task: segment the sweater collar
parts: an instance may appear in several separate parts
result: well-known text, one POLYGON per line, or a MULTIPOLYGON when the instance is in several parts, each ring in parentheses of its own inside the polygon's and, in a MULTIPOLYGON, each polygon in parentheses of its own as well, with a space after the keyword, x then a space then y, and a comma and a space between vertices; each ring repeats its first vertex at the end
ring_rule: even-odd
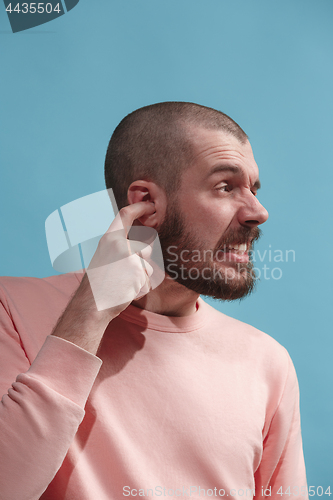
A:
MULTIPOLYGON (((205 320, 207 321, 209 305, 200 297, 199 297, 196 303, 196 312, 190 315, 178 317, 174 316, 168 316, 154 313, 150 311, 137 307, 133 305, 129 305, 125 310, 120 313, 118 317, 126 321, 140 325, 153 330, 168 332, 182 332, 198 330, 205 324, 205 320)), ((80 272, 74 272, 79 282, 81 281, 84 274, 83 270, 80 272)))
POLYGON ((119 318, 134 323, 144 326, 152 330, 155 330, 167 332, 183 332, 196 330, 200 328, 204 325, 204 321, 206 317, 205 310, 207 305, 200 296, 196 303, 197 311, 190 315, 180 317, 157 314, 147 310, 139 308, 133 305, 129 305, 125 310, 120 313, 119 318))

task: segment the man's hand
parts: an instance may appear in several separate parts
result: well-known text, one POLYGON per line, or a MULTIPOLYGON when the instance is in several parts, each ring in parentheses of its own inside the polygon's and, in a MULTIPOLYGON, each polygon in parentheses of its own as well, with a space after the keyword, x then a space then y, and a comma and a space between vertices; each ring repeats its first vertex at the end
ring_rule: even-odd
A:
POLYGON ((150 291, 149 277, 152 273, 154 268, 144 259, 148 259, 152 250, 150 246, 139 241, 131 241, 127 239, 129 229, 137 218, 153 214, 155 210, 154 204, 150 202, 140 202, 125 207, 120 210, 107 232, 102 236, 97 249, 85 274, 76 292, 58 322, 52 334, 72 342, 95 355, 108 323, 117 316, 137 297, 141 297, 150 291))

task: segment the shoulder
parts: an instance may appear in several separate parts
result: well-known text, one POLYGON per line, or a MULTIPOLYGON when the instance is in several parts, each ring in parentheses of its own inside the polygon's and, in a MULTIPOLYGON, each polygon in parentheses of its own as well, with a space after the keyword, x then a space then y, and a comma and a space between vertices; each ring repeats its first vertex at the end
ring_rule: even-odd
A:
POLYGON ((59 316, 66 306, 79 285, 82 274, 76 273, 69 273, 65 274, 43 278, 27 277, 0 277, 0 301, 7 312, 14 322, 23 323, 27 324, 32 319, 47 317, 52 321, 59 316))
POLYGON ((215 352, 221 363, 233 368, 235 377, 242 380, 250 393, 255 387, 255 401, 265 407, 266 417, 265 421, 269 423, 283 397, 289 402, 289 408, 293 408, 298 396, 298 383, 294 365, 286 348, 270 335, 246 323, 226 315, 205 302, 204 308, 208 319, 205 334, 205 338, 209 337, 211 350, 215 352))
POLYGON ((6 276, 0 277, 0 298, 4 300, 7 304, 11 303, 28 302, 28 303, 36 301, 36 299, 43 301, 48 300, 49 296, 69 297, 75 291, 79 284, 82 276, 78 273, 69 273, 67 274, 52 276, 44 278, 26 277, 12 277, 6 276))
POLYGON ((80 274, 70 273, 62 275, 44 278, 24 277, 0 277, 0 342, 4 342, 4 338, 12 337, 21 345, 30 361, 34 359, 45 339, 51 332, 57 320, 67 305, 71 297, 78 287, 81 278, 80 274))
POLYGON ((244 362, 251 360, 263 369, 266 369, 271 372, 277 370, 281 375, 281 371, 287 373, 292 363, 288 351, 278 341, 268 334, 251 325, 227 315, 216 309, 204 301, 204 307, 210 328, 214 333, 214 340, 219 339, 222 344, 224 349, 236 350, 240 359, 244 358, 244 362))

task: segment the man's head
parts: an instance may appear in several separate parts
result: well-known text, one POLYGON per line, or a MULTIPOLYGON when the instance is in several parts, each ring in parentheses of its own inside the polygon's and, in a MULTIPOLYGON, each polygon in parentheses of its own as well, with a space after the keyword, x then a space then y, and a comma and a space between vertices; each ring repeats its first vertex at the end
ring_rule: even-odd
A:
POLYGON ((239 298, 250 292, 255 281, 248 255, 251 243, 259 237, 258 225, 267 219, 267 213, 254 196, 259 186, 258 171, 246 133, 228 116, 218 111, 191 103, 166 102, 142 108, 127 116, 117 127, 110 141, 105 164, 105 175, 107 188, 112 188, 119 207, 142 200, 155 201, 156 214, 140 221, 158 230, 167 272, 177 282, 198 293, 228 300, 239 298), (237 249, 233 247, 248 244, 237 249))
POLYGON ((105 160, 105 180, 107 188, 112 188, 119 209, 128 204, 128 188, 133 181, 140 179, 153 181, 164 189, 169 200, 176 194, 180 184, 181 174, 192 164, 193 152, 191 132, 192 127, 200 127, 210 130, 220 130, 233 135, 242 143, 248 141, 245 133, 230 117, 219 111, 193 103, 181 102, 163 102, 141 108, 127 115, 119 124, 114 131, 110 141, 105 160))

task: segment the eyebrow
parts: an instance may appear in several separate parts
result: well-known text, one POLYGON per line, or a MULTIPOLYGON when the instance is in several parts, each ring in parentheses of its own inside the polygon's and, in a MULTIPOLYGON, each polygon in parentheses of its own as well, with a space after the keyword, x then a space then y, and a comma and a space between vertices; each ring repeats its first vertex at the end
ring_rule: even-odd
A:
MULTIPOLYGON (((207 177, 207 178, 214 174, 218 172, 223 172, 228 171, 238 175, 244 176, 243 172, 242 171, 239 167, 235 166, 227 165, 216 165, 210 172, 207 177)), ((256 189, 257 190, 261 188, 261 184, 259 179, 257 179, 254 183, 252 187, 256 189)))

